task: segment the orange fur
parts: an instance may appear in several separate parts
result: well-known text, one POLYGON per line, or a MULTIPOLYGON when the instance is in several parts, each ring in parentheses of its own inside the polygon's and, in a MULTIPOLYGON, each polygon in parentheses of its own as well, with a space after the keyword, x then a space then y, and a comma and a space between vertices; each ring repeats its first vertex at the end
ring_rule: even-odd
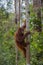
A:
POLYGON ((14 33, 16 34, 15 37, 15 41, 18 48, 22 51, 23 51, 24 56, 26 57, 26 47, 29 43, 30 42, 25 42, 25 38, 30 34, 30 31, 24 34, 24 29, 26 28, 26 24, 23 24, 25 25, 21 27, 14 33))

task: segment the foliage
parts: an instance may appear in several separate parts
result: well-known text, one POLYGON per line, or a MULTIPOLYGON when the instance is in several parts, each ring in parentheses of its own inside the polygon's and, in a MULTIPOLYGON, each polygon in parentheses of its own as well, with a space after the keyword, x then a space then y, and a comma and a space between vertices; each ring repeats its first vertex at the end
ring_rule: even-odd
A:
POLYGON ((0 19, 4 19, 2 20, 7 19, 8 19, 9 15, 9 14, 5 9, 3 6, 0 8, 0 19))
MULTIPOLYGON (((16 24, 13 23, 15 22, 11 20, 14 18, 14 13, 8 13, 4 8, 3 6, 1 9, 0 7, 0 65, 15 65, 16 63, 16 56, 15 45, 14 34, 17 29, 17 28, 16 24)), ((43 31, 39 33, 36 31, 35 30, 33 34, 31 34, 31 42, 30 46, 31 58, 31 65, 43 65, 43 31)), ((35 20, 34 24, 36 22, 37 25, 37 23, 40 24, 40 23, 36 21, 36 17, 36 13, 34 13, 32 5, 30 5, 30 13, 31 11, 30 16, 31 16, 30 21, 30 31, 34 31, 33 30, 34 27, 33 22, 35 18, 35 20)), ((19 55, 18 64, 19 65, 25 65, 26 61, 23 56, 21 52, 19 51, 18 57, 19 55)), ((38 19, 38 21, 39 21, 39 20, 38 19)))

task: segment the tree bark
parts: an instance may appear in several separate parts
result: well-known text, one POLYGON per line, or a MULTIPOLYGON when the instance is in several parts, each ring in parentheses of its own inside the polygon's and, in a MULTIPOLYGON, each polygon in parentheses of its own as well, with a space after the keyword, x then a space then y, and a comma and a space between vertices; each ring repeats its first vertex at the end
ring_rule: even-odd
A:
MULTIPOLYGON (((28 32, 29 30, 29 17, 30 19, 29 13, 30 15, 29 8, 29 0, 25 0, 26 6, 26 28, 28 32)), ((26 65, 30 65, 30 44, 26 47, 26 65)), ((30 35, 29 35, 26 41, 29 41, 30 42, 30 35)))
POLYGON ((42 27, 42 32, 43 30, 43 11, 41 9, 41 15, 42 27))
MULTIPOLYGON (((17 0, 15 0, 15 17, 16 21, 14 21, 18 23, 19 17, 18 18, 19 11, 18 13, 19 9, 16 7, 18 6, 19 8, 19 3, 18 5, 19 1, 17 0)), ((15 43, 16 48, 15 46, 16 56, 16 65, 18 65, 19 56, 18 53, 18 49, 15 43)), ((18 29, 18 25, 17 23, 16 30, 18 29)))

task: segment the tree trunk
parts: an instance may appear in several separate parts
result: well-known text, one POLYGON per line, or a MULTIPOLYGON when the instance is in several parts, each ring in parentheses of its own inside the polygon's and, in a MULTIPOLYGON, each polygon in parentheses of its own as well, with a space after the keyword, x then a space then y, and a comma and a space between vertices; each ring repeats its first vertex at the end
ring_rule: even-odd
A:
MULTIPOLYGON (((29 14, 30 14, 29 9, 29 0, 25 0, 26 6, 26 28, 28 32, 29 30, 29 17, 30 19, 29 14)), ((29 44, 26 49, 26 63, 27 61, 26 65, 30 65, 30 44, 29 44)), ((30 43, 30 35, 29 35, 26 41, 29 41, 30 43)))
POLYGON ((41 9, 41 15, 42 27, 42 32, 43 30, 43 11, 41 9))
POLYGON ((18 57, 19 59, 18 55, 18 51, 17 47, 15 47, 16 53, 16 65, 18 65, 18 57))
MULTIPOLYGON (((15 20, 16 18, 15 22, 18 23, 19 17, 18 18, 19 11, 18 13, 19 9, 16 7, 18 6, 19 8, 19 3, 18 5, 19 1, 15 0, 15 20)), ((18 49, 15 43, 16 48, 15 46, 16 56, 16 65, 18 65, 19 56, 18 53, 18 49)), ((18 29, 18 25, 17 23, 16 30, 18 29)))

